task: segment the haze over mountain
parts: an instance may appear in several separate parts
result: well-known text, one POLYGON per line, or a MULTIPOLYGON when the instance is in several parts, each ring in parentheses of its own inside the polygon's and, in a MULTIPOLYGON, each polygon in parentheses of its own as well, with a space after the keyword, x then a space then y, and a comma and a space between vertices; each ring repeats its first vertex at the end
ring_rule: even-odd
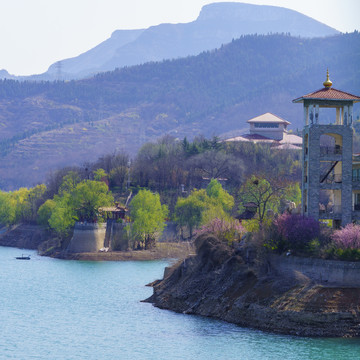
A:
MULTIPOLYGON (((245 36, 218 49, 183 59, 134 66, 100 74, 90 79, 65 82, 20 82, 12 80, 0 80, 0 189, 12 189, 44 181, 46 173, 63 166, 78 165, 95 160, 98 156, 116 151, 124 151, 133 155, 145 141, 153 141, 166 133, 181 139, 186 136, 190 139, 200 134, 207 136, 218 135, 225 133, 231 135, 248 129, 247 120, 267 112, 271 112, 292 122, 291 129, 302 128, 302 106, 292 103, 292 99, 321 88, 328 67, 335 88, 360 95, 360 33, 356 33, 309 39, 296 38, 285 35, 245 36)), ((354 110, 355 119, 359 117, 359 105, 354 110)))
MULTIPOLYGON (((50 66, 46 73, 25 77, 19 77, 19 79, 44 80, 60 80, 84 78, 100 72, 112 70, 126 66, 141 64, 151 61, 160 61, 164 59, 172 59, 198 54, 204 51, 217 48, 243 35, 252 34, 289 33, 293 36, 310 37, 322 37, 337 34, 338 31, 309 17, 295 11, 280 7, 228 2, 230 3, 214 3, 203 7, 198 18, 193 22, 182 24, 163 24, 146 29, 134 30, 115 30, 111 37, 94 48, 76 57, 63 60, 50 66)), ((2 70, 0 74, 0 78, 17 78, 2 70)))

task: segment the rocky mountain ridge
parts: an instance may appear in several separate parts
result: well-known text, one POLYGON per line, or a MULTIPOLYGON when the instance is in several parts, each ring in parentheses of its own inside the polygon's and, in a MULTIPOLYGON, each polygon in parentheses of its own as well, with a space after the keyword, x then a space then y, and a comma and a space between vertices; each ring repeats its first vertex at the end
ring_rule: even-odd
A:
POLYGON ((27 80, 64 80, 77 79, 91 76, 99 72, 109 71, 126 66, 138 65, 151 61, 161 61, 165 59, 173 59, 193 55, 197 55, 203 51, 215 49, 243 35, 254 34, 285 33, 306 38, 331 36, 340 32, 309 17, 295 11, 280 7, 228 2, 230 3, 215 3, 204 6, 196 20, 190 23, 170 24, 162 24, 145 29, 131 30, 115 30, 111 37, 92 49, 76 57, 62 60, 50 66, 46 73, 24 77, 18 77, 8 74, 5 70, 0 71, 0 78, 27 80))

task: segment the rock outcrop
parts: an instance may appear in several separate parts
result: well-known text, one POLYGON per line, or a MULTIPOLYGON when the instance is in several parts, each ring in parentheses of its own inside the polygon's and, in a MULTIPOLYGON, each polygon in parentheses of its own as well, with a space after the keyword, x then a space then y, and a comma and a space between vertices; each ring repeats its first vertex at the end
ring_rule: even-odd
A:
POLYGON ((28 249, 38 249, 39 245, 48 240, 49 238, 49 233, 42 227, 37 225, 19 224, 11 227, 0 233, 0 246, 4 246, 21 248, 28 249))
POLYGON ((283 274, 279 274, 272 270, 268 262, 249 264, 248 259, 238 251, 232 249, 212 236, 203 235, 196 240, 197 255, 189 257, 171 268, 166 269, 164 279, 153 283, 154 294, 147 301, 160 308, 191 314, 201 315, 216 318, 237 324, 241 326, 251 327, 267 331, 304 336, 353 337, 360 335, 360 288, 356 287, 327 285, 315 282, 299 272, 294 271, 283 274))

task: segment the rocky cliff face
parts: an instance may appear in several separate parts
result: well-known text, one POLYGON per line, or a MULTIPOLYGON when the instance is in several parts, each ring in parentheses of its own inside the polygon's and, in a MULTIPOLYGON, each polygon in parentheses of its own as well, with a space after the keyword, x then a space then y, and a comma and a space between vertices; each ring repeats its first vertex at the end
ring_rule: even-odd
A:
POLYGON ((264 272, 258 265, 249 265, 239 251, 235 251, 212 236, 201 236, 196 241, 197 254, 166 270, 164 279, 153 283, 154 293, 147 301, 158 307, 184 313, 201 315, 220 319, 243 326, 256 328, 267 331, 304 336, 313 336, 336 337, 345 336, 354 337, 360 335, 360 288, 353 288, 337 286, 332 287, 313 282, 302 274, 295 271, 281 275, 275 274, 268 267, 264 272))
POLYGON ((38 249, 39 245, 48 240, 49 236, 45 229, 40 226, 34 225, 19 224, 14 226, 10 229, 3 229, 3 231, 0 231, 0 246, 4 246, 21 248, 26 249, 38 249))

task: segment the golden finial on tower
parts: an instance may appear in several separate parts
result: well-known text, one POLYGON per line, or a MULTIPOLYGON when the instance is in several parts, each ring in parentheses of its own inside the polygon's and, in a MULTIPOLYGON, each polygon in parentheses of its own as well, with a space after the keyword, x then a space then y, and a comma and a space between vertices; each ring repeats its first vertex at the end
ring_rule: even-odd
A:
POLYGON ((323 84, 326 88, 330 88, 332 85, 332 83, 329 78, 329 72, 327 68, 327 78, 325 82, 323 84))

